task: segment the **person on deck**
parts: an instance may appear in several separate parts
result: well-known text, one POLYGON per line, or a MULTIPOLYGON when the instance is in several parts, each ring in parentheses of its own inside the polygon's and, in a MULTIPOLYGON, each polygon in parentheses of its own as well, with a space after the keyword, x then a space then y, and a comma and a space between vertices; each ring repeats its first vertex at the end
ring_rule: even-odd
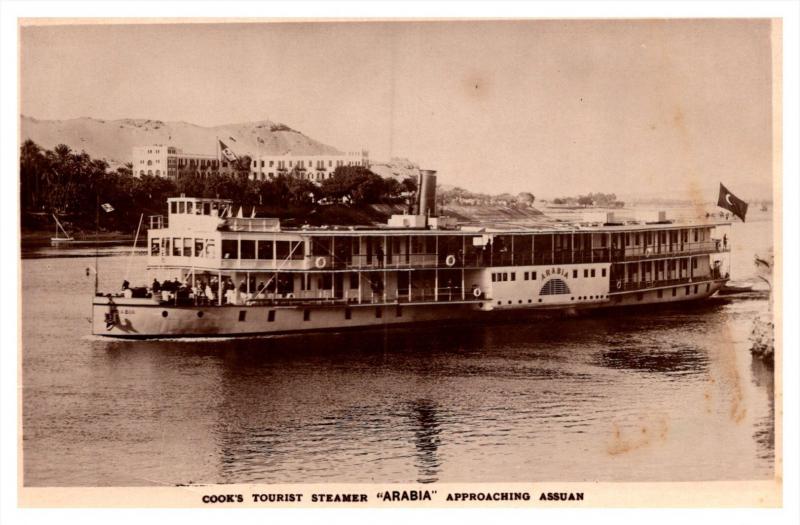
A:
POLYGON ((155 277, 151 286, 151 290, 154 296, 160 293, 161 289, 161 284, 155 277))

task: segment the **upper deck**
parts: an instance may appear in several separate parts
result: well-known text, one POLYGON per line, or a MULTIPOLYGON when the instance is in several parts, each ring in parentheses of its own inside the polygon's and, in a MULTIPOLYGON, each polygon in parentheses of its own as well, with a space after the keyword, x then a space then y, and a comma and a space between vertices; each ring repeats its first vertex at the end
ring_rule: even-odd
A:
POLYGON ((664 220, 651 223, 629 221, 625 223, 557 223, 527 227, 500 228, 450 227, 443 221, 419 228, 420 221, 408 220, 409 227, 348 227, 282 228, 278 219, 247 217, 241 208, 236 212, 230 200, 183 198, 169 199, 169 218, 151 218, 149 236, 150 266, 220 269, 307 271, 409 269, 418 268, 477 268, 503 266, 620 262, 674 258, 728 251, 727 239, 712 238, 713 228, 730 223, 708 222, 677 223, 664 220))

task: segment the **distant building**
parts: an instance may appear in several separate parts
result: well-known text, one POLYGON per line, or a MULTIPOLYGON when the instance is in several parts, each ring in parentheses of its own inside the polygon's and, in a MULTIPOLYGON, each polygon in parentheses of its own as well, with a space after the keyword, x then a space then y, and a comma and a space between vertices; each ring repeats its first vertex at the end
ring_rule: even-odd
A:
POLYGON ((133 176, 151 175, 173 179, 186 175, 204 176, 234 173, 238 168, 223 159, 222 163, 215 155, 184 153, 180 148, 158 144, 153 145, 132 147, 133 176))
POLYGON ((370 168, 369 156, 367 151, 360 151, 356 152, 349 152, 339 155, 304 155, 296 154, 274 155, 262 155, 252 160, 250 168, 250 179, 255 180, 266 180, 275 178, 281 175, 289 176, 290 175, 297 176, 303 179, 319 182, 332 176, 336 168, 342 166, 361 166, 370 168))

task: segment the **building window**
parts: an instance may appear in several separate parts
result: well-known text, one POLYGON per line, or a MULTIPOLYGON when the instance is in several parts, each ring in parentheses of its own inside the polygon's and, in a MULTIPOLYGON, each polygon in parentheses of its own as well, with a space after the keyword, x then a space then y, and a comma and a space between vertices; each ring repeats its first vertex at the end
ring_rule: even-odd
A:
POLYGON ((222 242, 222 247, 223 259, 238 259, 238 244, 236 240, 227 240, 223 239, 222 242))
POLYGON ((491 277, 492 282, 496 282, 497 278, 496 280, 497 274, 492 272, 491 277))
POLYGON ((275 311, 273 310, 269 310, 271 311, 268 311, 267 321, 270 322, 274 322, 275 320, 275 311))
POLYGON ((241 240, 240 255, 240 259, 256 259, 256 251, 255 240, 245 240, 241 240))
POLYGON ((352 317, 352 310, 349 308, 345 308, 345 318, 346 320, 350 320, 352 317))
POLYGON ((238 312, 240 313, 239 314, 238 318, 239 322, 244 322, 246 319, 246 310, 242 310, 238 312))
POLYGON ((601 275, 602 277, 606 277, 607 273, 606 274, 606 269, 604 268, 600 271, 602 272, 601 275))
POLYGON ((396 307, 396 317, 402 317, 402 306, 398 304, 396 307))
POLYGON ((531 280, 536 280, 537 278, 537 271, 536 273, 535 271, 531 273, 531 280))
POLYGON ((511 281, 515 281, 515 274, 516 276, 515 272, 511 272, 510 275, 510 279, 511 281))
POLYGON ((672 296, 675 297, 677 293, 677 289, 675 288, 673 288, 672 291, 672 296))
POLYGON ((529 280, 529 272, 524 272, 524 280, 529 280))
POLYGON ((662 298, 663 296, 663 290, 659 289, 657 292, 657 296, 658 298, 662 298))
POLYGON ((595 277, 596 276, 595 269, 591 269, 591 277, 595 277))
POLYGON ((584 278, 588 278, 588 269, 584 269, 584 278))
POLYGON ((690 286, 686 286, 685 289, 685 294, 688 295, 690 294, 690 286))
POLYGON ((382 308, 380 307, 376 307, 375 312, 375 317, 378 318, 382 318, 382 308))
POLYGON ((310 316, 311 314, 310 309, 304 309, 303 315, 303 319, 304 321, 308 321, 310 320, 310 316))

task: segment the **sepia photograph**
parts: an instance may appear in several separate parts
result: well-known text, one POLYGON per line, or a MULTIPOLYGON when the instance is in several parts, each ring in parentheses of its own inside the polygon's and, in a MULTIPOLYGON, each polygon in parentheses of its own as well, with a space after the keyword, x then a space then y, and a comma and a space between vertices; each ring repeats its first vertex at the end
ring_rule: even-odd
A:
MULTIPOLYGON (((25 506, 53 506, 64 489, 97 490, 119 506, 126 496, 106 490, 124 487, 146 499, 155 488, 175 490, 151 500, 157 506, 459 505, 627 505, 606 483, 664 488, 662 505, 674 484, 713 488, 722 505, 781 507, 782 452, 781 367, 781 19, 765 18, 447 19, 425 20, 19 19, 18 179, 19 225, 19 490, 25 506)), ((683 488, 682 506, 710 505, 683 488)))

